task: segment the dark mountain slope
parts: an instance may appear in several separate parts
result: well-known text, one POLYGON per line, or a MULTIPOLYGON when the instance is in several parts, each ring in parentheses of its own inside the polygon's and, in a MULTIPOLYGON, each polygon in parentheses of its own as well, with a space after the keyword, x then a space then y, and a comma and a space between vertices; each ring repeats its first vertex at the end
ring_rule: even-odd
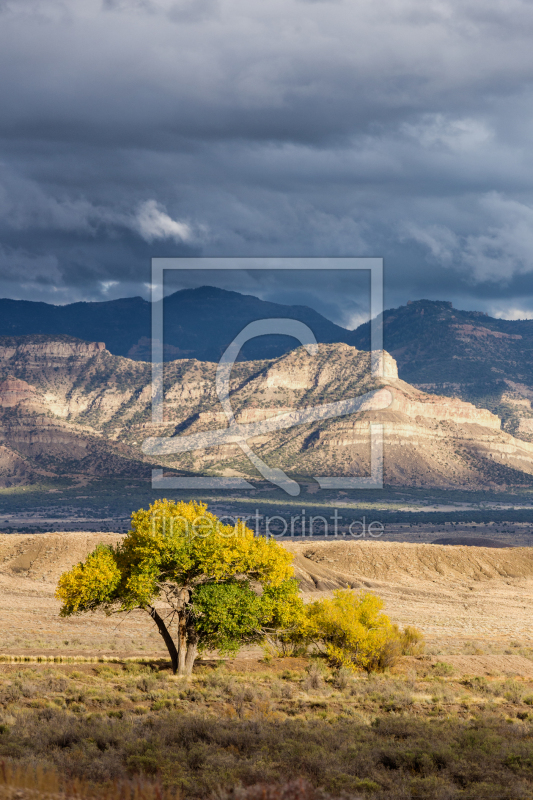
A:
MULTIPOLYGON (((333 323, 312 309, 304 306, 288 306, 261 300, 256 297, 211 287, 202 287, 175 292, 164 300, 164 339, 166 360, 186 357, 206 361, 218 361, 225 349, 246 324, 256 320, 270 318, 289 318, 299 320, 307 324, 321 343, 351 342, 352 333, 333 323)), ((68 335, 90 341, 105 341, 109 352, 139 360, 151 360, 151 304, 139 296, 105 302, 78 303, 62 306, 26 301, 0 300, 0 336, 43 335, 68 335)), ((299 345, 290 337, 270 336, 255 339, 243 348, 243 357, 251 360, 278 357, 299 345)))
MULTIPOLYGON (((165 300, 164 314, 165 326, 165 342, 178 347, 186 352, 187 357, 207 361, 218 361, 225 349, 243 328, 251 321, 274 318, 288 318, 304 322, 313 332, 319 343, 351 342, 352 333, 330 321, 311 308, 304 306, 288 306, 261 300, 252 296, 210 287, 201 288, 176 292, 165 300)), ((250 360, 278 357, 299 346, 299 342, 291 337, 277 335, 257 337, 243 347, 243 357, 250 360)))
POLYGON ((140 336, 150 336, 150 304, 141 297, 135 297, 103 302, 82 302, 61 306, 38 302, 0 299, 0 336, 16 336, 39 335, 52 336, 65 335, 89 341, 105 341, 107 348, 116 354, 123 355, 137 342, 140 336))
MULTIPOLYGON (((400 378, 434 393, 456 396, 492 411, 502 418, 505 430, 527 440, 533 439, 533 415, 530 402, 533 397, 533 320, 502 320, 489 317, 481 312, 455 310, 449 302, 420 300, 401 307, 383 312, 384 348, 392 354, 398 363, 400 378)), ((370 324, 366 323, 354 331, 352 343, 360 349, 369 349, 370 324)))

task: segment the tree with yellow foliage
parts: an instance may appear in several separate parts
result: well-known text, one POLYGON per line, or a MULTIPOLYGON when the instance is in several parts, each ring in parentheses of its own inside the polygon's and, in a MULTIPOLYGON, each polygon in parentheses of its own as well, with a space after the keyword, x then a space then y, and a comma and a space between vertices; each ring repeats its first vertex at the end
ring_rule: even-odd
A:
POLYGON ((423 646, 422 636, 418 630, 408 626, 402 633, 383 612, 384 603, 382 599, 370 593, 357 593, 351 590, 336 590, 332 599, 319 600, 309 604, 305 610, 305 619, 301 631, 308 641, 313 641, 327 656, 333 664, 353 669, 361 669, 371 672, 391 665, 401 653, 419 653, 423 646))
POLYGON ((296 627, 303 617, 303 606, 292 566, 292 555, 276 541, 257 536, 240 521, 235 526, 224 525, 201 503, 193 501, 189 503, 161 500, 132 514, 131 530, 117 546, 100 545, 81 562, 60 577, 55 595, 63 602, 60 614, 64 616, 102 609, 108 614, 140 609, 146 612, 156 624, 169 652, 174 673, 182 675, 190 674, 198 651, 208 648, 234 653, 242 644, 261 641, 266 635, 296 627))

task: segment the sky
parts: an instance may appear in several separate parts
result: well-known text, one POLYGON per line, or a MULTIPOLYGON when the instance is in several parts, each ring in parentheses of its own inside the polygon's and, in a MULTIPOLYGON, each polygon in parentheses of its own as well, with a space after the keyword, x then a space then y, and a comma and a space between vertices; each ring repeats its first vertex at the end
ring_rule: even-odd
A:
MULTIPOLYGON (((455 306, 510 318, 533 317, 533 2, 525 0, 243 0, 0 0, 0 296, 60 303, 149 294, 151 257, 293 257, 377 256, 385 258, 385 305, 390 308, 418 298, 452 300, 455 306)), ((301 286, 279 286, 266 275, 256 293, 269 300, 308 303, 343 325, 358 321, 358 306, 347 286, 325 297, 323 282, 308 277, 301 286)))

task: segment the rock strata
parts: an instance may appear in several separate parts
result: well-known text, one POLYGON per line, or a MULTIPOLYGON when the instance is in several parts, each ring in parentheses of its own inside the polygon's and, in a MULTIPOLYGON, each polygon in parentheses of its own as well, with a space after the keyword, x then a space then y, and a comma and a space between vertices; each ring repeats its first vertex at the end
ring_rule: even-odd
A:
MULTIPOLYGON (((375 356, 345 344, 321 344, 314 356, 299 348, 277 359, 235 363, 230 382, 231 405, 238 424, 247 426, 248 445, 265 461, 292 474, 308 476, 368 476, 370 472, 370 425, 379 424, 383 432, 385 484, 472 488, 516 486, 533 483, 533 444, 517 439, 501 429, 499 416, 456 398, 429 394, 399 379, 395 360, 387 352, 380 355, 381 378, 371 368, 375 356), (321 414, 321 409, 333 409, 333 413, 321 414)), ((156 457, 143 455, 142 443, 152 437, 196 437, 197 449, 171 453, 172 448, 157 456, 158 464, 182 470, 219 475, 236 474, 258 477, 256 470, 235 441, 219 440, 205 448, 213 439, 202 434, 226 428, 228 423, 216 392, 216 364, 181 358, 166 365, 163 422, 155 426, 152 420, 151 364, 111 355, 102 344, 74 341, 29 341, 11 339, 0 348, 0 405, 5 410, 0 422, 0 443, 35 471, 69 463, 69 469, 96 470, 99 457, 125 459, 133 466, 144 463, 147 470, 156 457)))

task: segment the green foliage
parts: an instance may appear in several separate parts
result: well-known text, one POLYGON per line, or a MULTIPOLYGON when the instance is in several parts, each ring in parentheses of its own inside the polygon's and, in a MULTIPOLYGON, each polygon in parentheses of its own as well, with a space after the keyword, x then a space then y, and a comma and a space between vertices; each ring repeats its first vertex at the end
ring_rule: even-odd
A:
POLYGON ((368 672, 382 670, 393 665, 402 652, 422 648, 422 634, 414 628, 408 627, 402 633, 383 612, 384 603, 380 598, 370 593, 356 593, 350 590, 336 590, 332 599, 316 601, 306 606, 306 615, 301 630, 303 635, 321 646, 333 665, 354 670, 362 669, 368 672))
POLYGON ((161 500, 132 514, 131 530, 116 547, 100 545, 82 562, 60 577, 56 595, 62 602, 61 615, 66 616, 102 608, 109 613, 139 608, 148 612, 156 622, 172 654, 173 643, 164 637, 168 632, 163 619, 155 608, 154 602, 164 600, 175 617, 181 638, 178 642, 178 654, 193 645, 192 660, 198 650, 208 647, 233 652, 244 642, 259 641, 266 633, 296 626, 303 614, 303 606, 293 574, 292 555, 274 540, 256 536, 241 521, 234 526, 222 525, 215 515, 208 512, 205 504, 193 501, 189 503, 161 500))
POLYGON ((298 584, 295 580, 289 579, 283 581, 279 586, 265 585, 260 595, 253 591, 247 581, 234 580, 224 583, 209 583, 199 586, 194 593, 193 607, 196 618, 196 627, 201 636, 201 648, 218 649, 222 652, 235 652, 243 641, 252 642, 262 641, 265 635, 287 637, 291 635, 291 631, 296 630, 304 615, 303 604, 299 596, 298 584))
POLYGON ((216 648, 223 652, 235 652, 243 640, 252 641, 262 636, 262 627, 269 622, 271 617, 269 604, 263 602, 263 598, 255 594, 247 583, 236 582, 200 585, 194 593, 194 609, 197 620, 196 625, 203 648, 216 648))

